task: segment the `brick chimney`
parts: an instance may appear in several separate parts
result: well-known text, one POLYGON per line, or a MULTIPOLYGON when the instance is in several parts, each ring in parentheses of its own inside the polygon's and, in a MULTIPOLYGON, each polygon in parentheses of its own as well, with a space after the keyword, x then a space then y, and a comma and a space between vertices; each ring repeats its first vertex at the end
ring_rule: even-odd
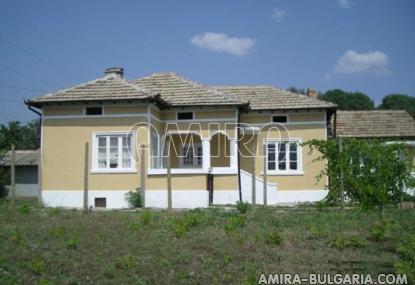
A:
POLYGON ((317 91, 314 89, 309 88, 307 91, 307 96, 312 99, 317 99, 317 95, 318 95, 317 91))
POLYGON ((113 67, 105 69, 105 75, 115 75, 121 78, 123 78, 124 73, 124 69, 120 67, 113 67))

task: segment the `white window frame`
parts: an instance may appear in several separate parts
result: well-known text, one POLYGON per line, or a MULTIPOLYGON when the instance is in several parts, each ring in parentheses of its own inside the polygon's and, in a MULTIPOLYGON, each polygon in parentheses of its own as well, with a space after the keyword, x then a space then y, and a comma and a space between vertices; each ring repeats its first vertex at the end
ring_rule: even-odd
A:
MULTIPOLYGON (((135 134, 132 134, 126 131, 111 131, 107 132, 93 132, 92 137, 92 166, 91 173, 137 173, 136 166, 136 162, 135 155, 136 149, 135 147, 136 143, 136 139, 135 134), (130 145, 131 153, 131 166, 128 168, 122 168, 122 156, 120 152, 122 152, 122 138, 118 143, 118 165, 121 167, 113 168, 109 168, 109 164, 106 168, 98 168, 98 138, 103 136, 108 137, 113 136, 119 136, 117 137, 127 136, 128 134, 132 138, 130 139, 131 147, 130 145)), ((107 145, 109 139, 107 138, 107 145)), ((107 151, 108 152, 109 148, 108 147, 107 151)), ((107 157, 109 154, 107 153, 107 157)))
POLYGON ((303 169, 302 146, 301 147, 302 139, 297 139, 289 138, 291 139, 271 140, 267 140, 263 142, 266 147, 266 151, 265 158, 266 160, 267 174, 272 175, 304 175, 303 169), (279 145, 283 143, 285 144, 293 143, 297 143, 297 170, 291 170, 290 167, 289 146, 288 148, 286 144, 286 169, 284 170, 280 170, 278 160, 278 154, 277 150, 279 145), (268 144, 274 144, 276 152, 275 154, 276 160, 275 170, 268 170, 268 144))
POLYGON ((182 168, 188 168, 192 169, 197 168, 203 168, 203 153, 202 156, 198 156, 197 149, 200 147, 202 150, 202 154, 203 152, 202 143, 190 143, 188 144, 180 144, 179 159, 179 167, 182 168), (184 163, 183 163, 185 158, 184 147, 188 147, 192 145, 194 154, 193 159, 193 164, 191 165, 184 165, 184 163), (201 161, 200 166, 198 163, 199 158, 201 161))

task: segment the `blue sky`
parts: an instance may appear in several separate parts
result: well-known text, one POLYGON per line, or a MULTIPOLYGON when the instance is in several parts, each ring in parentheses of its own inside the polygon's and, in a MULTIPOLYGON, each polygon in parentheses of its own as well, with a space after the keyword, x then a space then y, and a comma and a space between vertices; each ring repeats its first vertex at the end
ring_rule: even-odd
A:
POLYGON ((22 104, 22 99, 70 86, 100 77, 107 66, 122 66, 128 79, 163 71, 174 71, 196 81, 211 85, 267 84, 285 88, 292 86, 304 88, 312 87, 322 91, 334 88, 364 92, 379 103, 384 95, 394 92, 415 95, 414 69, 415 65, 415 0, 311 0, 211 1, 40 1, 6 1, 0 0, 0 122, 4 123, 10 120, 26 121, 36 117, 22 104))

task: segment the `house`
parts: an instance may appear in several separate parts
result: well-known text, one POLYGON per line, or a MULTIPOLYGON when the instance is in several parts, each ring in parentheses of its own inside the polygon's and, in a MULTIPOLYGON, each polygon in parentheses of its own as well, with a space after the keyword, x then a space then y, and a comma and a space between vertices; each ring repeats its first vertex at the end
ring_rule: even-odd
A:
MULTIPOLYGON (((38 197, 39 190, 38 177, 39 150, 16 150, 15 155, 15 191, 16 197, 25 198, 31 198, 38 197)), ((11 163, 10 158, 10 152, 8 152, 4 158, 0 162, 0 167, 5 167, 10 168, 11 163)), ((6 186, 9 189, 8 194, 10 197, 10 186, 6 186)))
POLYGON ((123 79, 123 68, 108 68, 103 77, 83 84, 31 99, 26 103, 30 109, 40 114, 42 119, 41 136, 41 185, 43 203, 48 206, 81 207, 83 203, 85 142, 89 144, 88 186, 89 190, 88 205, 93 207, 103 205, 109 208, 122 208, 129 207, 124 197, 127 192, 144 185, 145 207, 167 207, 167 164, 171 166, 172 198, 174 208, 206 207, 210 204, 234 204, 239 198, 239 188, 244 201, 251 201, 253 179, 251 174, 255 165, 256 202, 261 205, 264 186, 263 175, 265 163, 267 178, 267 202, 271 204, 321 200, 326 194, 326 179, 316 181, 316 177, 324 167, 325 161, 312 162, 319 154, 309 154, 309 148, 300 144, 311 139, 326 139, 331 135, 328 122, 336 110, 336 105, 318 100, 315 91, 310 90, 307 97, 270 86, 208 86, 195 82, 173 73, 159 73, 132 80, 123 79))

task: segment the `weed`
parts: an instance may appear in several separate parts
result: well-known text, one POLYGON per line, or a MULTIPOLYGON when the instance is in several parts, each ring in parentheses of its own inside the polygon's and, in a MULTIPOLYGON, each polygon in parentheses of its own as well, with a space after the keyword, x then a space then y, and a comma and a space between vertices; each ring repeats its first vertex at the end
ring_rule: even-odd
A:
POLYGON ((249 207, 249 204, 245 202, 241 201, 238 201, 236 207, 239 212, 239 213, 244 214, 248 211, 249 207))
POLYGON ((141 223, 144 225, 149 225, 151 222, 153 218, 153 216, 152 212, 151 212, 147 210, 143 212, 141 216, 141 223))
POLYGON ((330 244, 331 246, 339 249, 352 248, 361 248, 365 246, 366 246, 366 242, 364 240, 357 236, 347 236, 343 234, 337 234, 337 235, 333 237, 330 244))
POLYGON ((19 208, 19 212, 24 215, 26 215, 30 214, 31 210, 31 206, 27 204, 22 204, 19 208))
POLYGON ((233 232, 238 228, 242 228, 246 223, 246 217, 242 216, 232 216, 230 217, 229 217, 227 222, 224 226, 224 229, 227 234, 229 234, 233 232))
POLYGON ((43 274, 45 270, 45 266, 43 261, 39 259, 33 259, 30 264, 30 268, 33 273, 37 275, 41 275, 43 274))
POLYGON ((398 245, 397 250, 398 255, 399 257, 399 261, 397 261, 394 265, 395 269, 397 273, 406 274, 408 279, 410 283, 414 284, 415 282, 415 238, 411 236, 406 242, 402 242, 398 245))
POLYGON ((55 216, 61 213, 61 209, 59 208, 48 208, 48 210, 47 211, 49 216, 55 216))
POLYGON ((232 256, 228 255, 225 255, 223 258, 224 262, 226 265, 230 265, 231 264, 233 260, 232 256))
POLYGON ((60 238, 64 236, 65 232, 64 228, 59 226, 56 226, 51 229, 50 228, 49 235, 53 238, 60 238))
POLYGON ((264 235, 264 242, 269 245, 277 245, 281 244, 282 240, 282 238, 278 231, 274 229, 275 230, 268 230, 264 235))
POLYGON ((116 268, 124 270, 133 268, 137 266, 138 265, 137 261, 135 257, 131 255, 124 255, 126 256, 119 257, 116 261, 115 266, 116 268))
POLYGON ((77 249, 79 241, 78 237, 72 236, 65 240, 66 248, 69 249, 77 249))
POLYGON ((106 268, 103 274, 106 278, 111 279, 113 279, 115 276, 115 271, 116 271, 114 267, 115 266, 110 266, 106 268))
POLYGON ((376 241, 384 241, 390 237, 390 232, 393 225, 389 220, 382 219, 382 220, 377 221, 372 227, 370 233, 371 233, 371 237, 376 241))
POLYGON ((174 219, 173 220, 170 225, 172 229, 176 236, 177 237, 181 237, 188 232, 192 228, 199 226, 201 224, 202 220, 200 211, 192 211, 185 214, 174 219))

